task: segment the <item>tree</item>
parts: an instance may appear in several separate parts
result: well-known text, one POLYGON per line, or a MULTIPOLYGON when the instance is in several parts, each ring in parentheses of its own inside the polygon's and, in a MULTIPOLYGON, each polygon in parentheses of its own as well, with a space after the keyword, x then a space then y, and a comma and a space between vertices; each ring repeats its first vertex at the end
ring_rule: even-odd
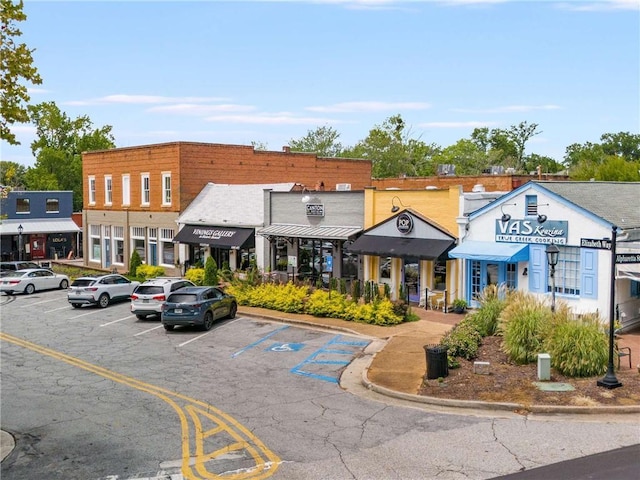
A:
POLYGON ((213 257, 209 256, 206 260, 204 268, 204 285, 216 286, 219 283, 217 263, 213 257))
POLYGON ((318 127, 314 130, 309 130, 306 135, 297 140, 292 138, 288 143, 292 151, 315 153, 321 157, 337 157, 341 155, 343 148, 341 144, 337 141, 340 135, 336 130, 329 126, 318 127))
POLYGON ((535 123, 529 124, 525 121, 520 123, 516 126, 511 126, 506 133, 506 137, 510 140, 515 147, 515 166, 516 171, 522 171, 525 163, 523 162, 526 143, 533 137, 543 132, 537 130, 538 124, 535 123))
POLYGON ((601 137, 603 151, 608 155, 615 155, 620 156, 627 160, 636 161, 640 160, 640 134, 632 134, 628 132, 620 132, 615 134, 611 133, 604 133, 601 137))
POLYGON ((114 139, 109 125, 95 130, 88 116, 81 116, 73 120, 60 110, 54 102, 45 102, 28 108, 34 124, 35 122, 37 138, 31 144, 31 150, 36 158, 36 162, 33 168, 29 169, 27 176, 27 188, 32 189, 46 190, 55 189, 74 191, 73 202, 74 211, 82 210, 83 200, 82 169, 82 152, 115 148, 114 139))
POLYGON ((425 176, 434 174, 435 170, 432 157, 441 150, 436 144, 427 144, 418 139, 411 138, 411 131, 407 130, 404 121, 400 115, 395 115, 385 120, 382 125, 374 127, 369 133, 368 137, 360 141, 353 148, 344 150, 341 156, 368 159, 372 161, 372 177, 377 178, 383 178, 409 176, 425 176))
POLYGON ((23 34, 15 23, 26 20, 26 16, 23 12, 23 0, 16 4, 9 0, 0 0, 0 20, 1 24, 0 35, 0 113, 0 138, 11 144, 16 145, 20 143, 9 129, 15 123, 26 123, 30 120, 27 105, 30 100, 27 87, 20 82, 27 81, 34 85, 42 84, 42 80, 33 64, 32 51, 23 43, 17 43, 17 39, 23 34))
POLYGON ((618 156, 612 155, 606 157, 604 161, 596 163, 597 162, 583 161, 576 165, 570 172, 570 178, 573 180, 589 180, 593 179, 599 181, 631 181, 636 182, 640 181, 640 161, 628 161, 618 156))
POLYGON ((489 167, 489 156, 472 140, 466 139, 462 139, 455 144, 445 148, 439 153, 434 156, 433 161, 437 164, 452 164, 456 166, 456 175, 480 175, 485 169, 489 167))
POLYGON ((523 167, 526 172, 531 172, 536 171, 539 165, 542 173, 555 173, 559 172, 563 169, 563 165, 554 160, 553 158, 533 153, 529 155, 524 157, 523 162, 523 167))
POLYGON ((0 161, 0 184, 4 186, 11 187, 12 189, 19 188, 24 188, 25 184, 25 177, 27 169, 24 165, 10 161, 0 161))

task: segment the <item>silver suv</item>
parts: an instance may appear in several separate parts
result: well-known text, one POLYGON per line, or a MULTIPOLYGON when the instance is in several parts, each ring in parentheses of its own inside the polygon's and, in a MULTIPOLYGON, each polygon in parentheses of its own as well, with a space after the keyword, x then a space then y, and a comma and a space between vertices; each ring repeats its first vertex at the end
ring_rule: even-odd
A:
POLYGON ((105 309, 110 303, 120 300, 128 300, 135 289, 140 283, 136 281, 132 281, 125 277, 119 274, 107 274, 94 277, 81 277, 74 280, 68 290, 68 300, 74 308, 79 308, 83 305, 88 304, 96 304, 105 309))
POLYGON ((148 280, 139 285, 134 291, 131 297, 131 311, 138 319, 143 320, 150 315, 160 317, 163 305, 170 293, 184 287, 192 287, 196 285, 188 280, 183 279, 179 277, 157 277, 148 280))

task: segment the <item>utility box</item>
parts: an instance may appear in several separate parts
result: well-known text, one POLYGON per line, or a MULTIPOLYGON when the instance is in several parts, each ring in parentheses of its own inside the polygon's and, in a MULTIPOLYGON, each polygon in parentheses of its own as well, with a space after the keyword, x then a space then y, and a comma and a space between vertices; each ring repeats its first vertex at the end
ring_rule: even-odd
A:
POLYGON ((537 372, 539 380, 546 381, 550 380, 550 373, 551 367, 550 362, 551 358, 549 354, 545 353, 542 353, 537 355, 538 361, 538 370, 537 372))

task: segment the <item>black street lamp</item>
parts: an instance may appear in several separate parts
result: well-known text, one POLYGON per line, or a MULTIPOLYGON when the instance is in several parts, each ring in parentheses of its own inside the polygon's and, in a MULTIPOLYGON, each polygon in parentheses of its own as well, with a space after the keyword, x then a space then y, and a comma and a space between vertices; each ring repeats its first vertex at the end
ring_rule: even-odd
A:
POLYGON ((21 261, 23 260, 23 226, 20 224, 17 229, 18 231, 18 245, 19 249, 18 256, 18 260, 21 261))
POLYGON ((547 261, 550 268, 550 277, 552 281, 551 291, 552 295, 551 311, 555 313, 555 268, 558 262, 559 248, 554 244, 548 244, 546 250, 547 261))
POLYGON ((609 340, 608 363, 608 367, 607 372, 603 378, 597 381, 597 385, 609 389, 613 389, 622 386, 622 383, 616 378, 614 367, 614 320, 615 282, 615 277, 616 269, 615 265, 616 255, 617 226, 612 226, 611 253, 611 274, 610 297, 609 340))

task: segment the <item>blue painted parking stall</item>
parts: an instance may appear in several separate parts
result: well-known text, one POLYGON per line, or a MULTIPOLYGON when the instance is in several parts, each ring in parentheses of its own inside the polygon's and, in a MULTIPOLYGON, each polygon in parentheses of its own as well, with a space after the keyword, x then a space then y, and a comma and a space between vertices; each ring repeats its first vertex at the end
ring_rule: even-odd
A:
POLYGON ((303 361, 291 369, 291 373, 329 382, 338 384, 339 380, 337 374, 340 368, 349 364, 354 354, 368 345, 369 341, 354 341, 345 339, 342 335, 338 335, 325 344, 322 348, 318 349, 303 361), (336 370, 335 375, 328 375, 322 371, 328 365, 341 367, 336 370))

